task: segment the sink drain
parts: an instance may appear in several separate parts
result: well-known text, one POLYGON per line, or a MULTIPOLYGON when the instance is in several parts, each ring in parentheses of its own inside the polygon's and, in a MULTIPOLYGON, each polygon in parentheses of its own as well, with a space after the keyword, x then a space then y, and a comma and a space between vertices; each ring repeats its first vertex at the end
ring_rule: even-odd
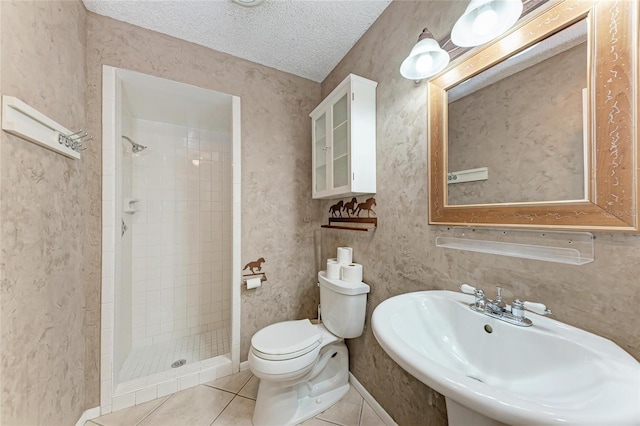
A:
POLYGON ((181 359, 176 361, 171 364, 171 368, 178 368, 186 364, 186 360, 185 359, 181 359))

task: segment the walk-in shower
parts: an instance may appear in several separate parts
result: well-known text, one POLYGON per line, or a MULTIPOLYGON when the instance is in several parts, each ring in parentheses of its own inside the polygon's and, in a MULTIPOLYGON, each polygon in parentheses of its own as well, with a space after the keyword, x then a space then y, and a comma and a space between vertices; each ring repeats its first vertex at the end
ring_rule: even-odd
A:
POLYGON ((113 124, 104 119, 104 189, 105 195, 103 216, 104 236, 112 245, 103 248, 103 298, 102 353, 103 390, 100 403, 104 413, 136 404, 237 371, 239 362, 239 324, 233 322, 232 308, 239 308, 239 267, 239 228, 239 191, 239 136, 239 99, 229 95, 129 71, 105 67, 105 92, 113 80, 113 99, 105 98, 105 115, 113 110, 113 124))

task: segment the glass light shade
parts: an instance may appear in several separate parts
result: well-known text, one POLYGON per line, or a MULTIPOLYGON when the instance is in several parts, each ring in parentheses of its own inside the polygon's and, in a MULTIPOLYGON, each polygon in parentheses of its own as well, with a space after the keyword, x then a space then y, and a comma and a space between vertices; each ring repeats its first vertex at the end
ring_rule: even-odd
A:
POLYGON ((436 40, 429 38, 424 38, 415 45, 408 56, 403 62, 400 68, 400 72, 403 77, 414 80, 421 80, 432 76, 440 72, 448 65, 450 58, 448 53, 440 47, 436 40))
POLYGON ((244 7, 253 8, 251 7, 256 7, 262 4, 266 0, 231 0, 232 2, 242 6, 244 7))
POLYGON ((457 21, 454 26, 451 33, 451 39, 454 44, 461 47, 471 47, 480 45, 490 41, 504 33, 516 23, 522 13, 523 5, 521 0, 472 0, 465 12, 457 21))

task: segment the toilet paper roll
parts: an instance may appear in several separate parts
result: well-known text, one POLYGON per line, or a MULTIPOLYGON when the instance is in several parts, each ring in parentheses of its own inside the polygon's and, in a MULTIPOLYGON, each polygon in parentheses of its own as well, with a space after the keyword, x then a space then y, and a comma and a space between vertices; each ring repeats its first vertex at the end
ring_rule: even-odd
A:
POLYGON ((338 247, 337 252, 337 261, 342 264, 344 265, 351 264, 353 261, 352 252, 353 254, 353 249, 350 247, 338 247))
POLYGON ((339 263, 337 259, 338 258, 329 258, 328 260, 327 258, 327 263, 339 263))
POLYGON ((247 289, 254 289, 260 287, 262 282, 261 279, 261 277, 255 277, 251 278, 247 278, 246 281, 247 285, 247 289))
POLYGON ((362 282, 363 276, 363 266, 360 264, 354 263, 346 265, 342 265, 342 280, 348 282, 357 283, 362 282))
POLYGON ((341 279, 341 271, 342 265, 337 262, 332 262, 330 258, 327 262, 327 278, 332 279, 337 279, 335 280, 341 279))

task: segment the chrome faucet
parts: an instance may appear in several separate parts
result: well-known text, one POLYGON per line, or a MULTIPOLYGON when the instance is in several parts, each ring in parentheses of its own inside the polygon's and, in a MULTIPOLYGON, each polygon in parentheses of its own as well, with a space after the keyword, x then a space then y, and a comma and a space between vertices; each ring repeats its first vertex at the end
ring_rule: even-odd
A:
POLYGON ((484 314, 491 317, 519 326, 527 327, 533 324, 531 320, 525 317, 524 311, 528 310, 541 315, 548 315, 553 313, 542 303, 525 302, 515 299, 510 307, 506 305, 502 299, 501 291, 501 287, 497 285, 497 294, 495 300, 489 300, 485 298, 484 291, 471 286, 467 284, 462 284, 459 289, 464 293, 475 295, 475 301, 469 305, 470 309, 484 314))
POLYGON ((493 313, 498 314, 507 312, 506 305, 502 299, 501 292, 502 288, 499 286, 497 286, 497 295, 495 300, 490 300, 486 301, 485 306, 485 310, 489 310, 493 313))

